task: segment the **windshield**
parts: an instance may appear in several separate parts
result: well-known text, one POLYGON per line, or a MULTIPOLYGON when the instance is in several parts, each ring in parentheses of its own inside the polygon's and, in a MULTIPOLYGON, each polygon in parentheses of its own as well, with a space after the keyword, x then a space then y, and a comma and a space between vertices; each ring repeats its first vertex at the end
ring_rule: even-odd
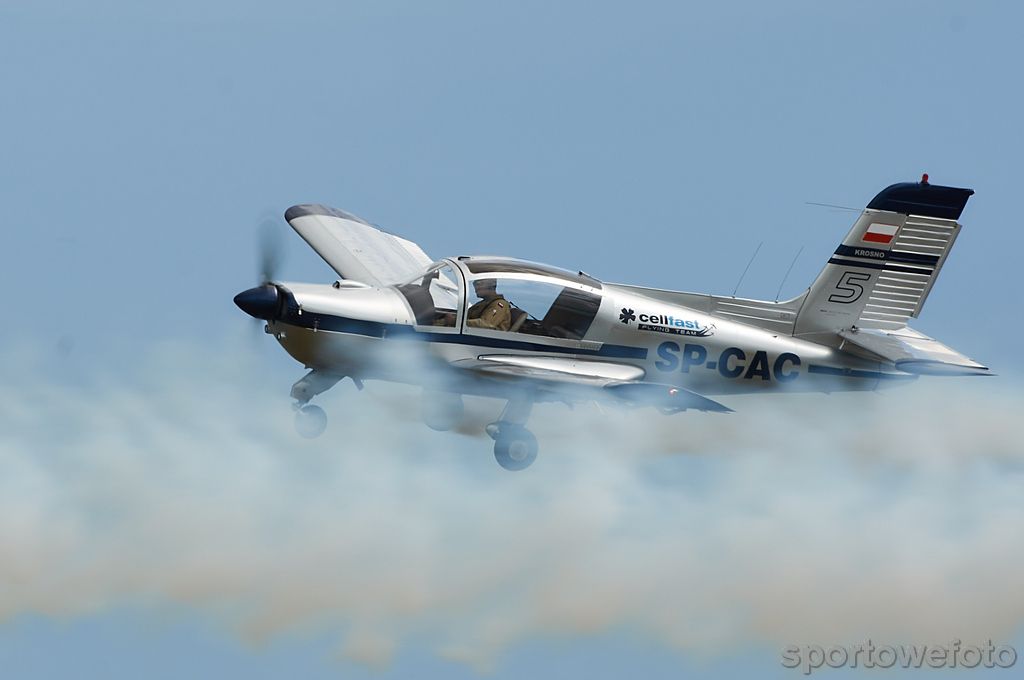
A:
POLYGON ((447 263, 438 263, 411 281, 397 286, 398 290, 403 294, 413 311, 418 325, 453 327, 455 324, 459 298, 458 276, 451 265, 447 263))

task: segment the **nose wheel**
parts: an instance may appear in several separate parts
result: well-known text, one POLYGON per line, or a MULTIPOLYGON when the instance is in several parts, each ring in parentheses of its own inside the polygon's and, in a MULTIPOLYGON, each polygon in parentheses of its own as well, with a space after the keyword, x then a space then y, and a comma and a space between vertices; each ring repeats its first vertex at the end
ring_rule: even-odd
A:
POLYGON ((323 409, 315 405, 307 404, 296 410, 295 415, 295 428, 298 434, 303 437, 309 439, 313 439, 318 437, 325 431, 327 423, 327 415, 323 409))
MULTIPOLYGON (((318 370, 311 370, 291 387, 291 397, 296 400, 294 422, 296 431, 302 438, 313 439, 318 437, 325 431, 327 424, 327 416, 324 410, 318 406, 309 403, 310 399, 329 389, 342 379, 343 375, 324 373, 318 370)), ((362 390, 362 383, 353 376, 353 380, 358 388, 362 390)))

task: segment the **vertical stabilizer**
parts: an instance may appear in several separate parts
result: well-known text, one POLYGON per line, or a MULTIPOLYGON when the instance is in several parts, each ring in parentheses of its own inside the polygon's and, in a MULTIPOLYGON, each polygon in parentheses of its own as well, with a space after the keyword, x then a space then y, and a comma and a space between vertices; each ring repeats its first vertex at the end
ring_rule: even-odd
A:
POLYGON ((881 191, 868 205, 812 285, 796 319, 795 334, 835 333, 852 328, 891 330, 904 328, 909 318, 918 316, 961 227, 958 220, 973 190, 929 184, 925 175, 921 182, 895 184, 881 191))

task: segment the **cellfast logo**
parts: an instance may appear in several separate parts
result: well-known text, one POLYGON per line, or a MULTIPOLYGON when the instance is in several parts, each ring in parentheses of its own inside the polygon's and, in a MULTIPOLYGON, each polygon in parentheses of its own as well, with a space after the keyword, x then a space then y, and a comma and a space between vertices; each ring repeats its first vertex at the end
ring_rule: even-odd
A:
POLYGON ((623 308, 622 307, 619 317, 620 322, 628 325, 632 321, 636 321, 636 316, 633 309, 623 308))
POLYGON ((638 329, 678 335, 705 337, 712 334, 714 326, 704 326, 698 321, 691 319, 678 318, 671 315, 655 315, 640 313, 638 317, 638 329))

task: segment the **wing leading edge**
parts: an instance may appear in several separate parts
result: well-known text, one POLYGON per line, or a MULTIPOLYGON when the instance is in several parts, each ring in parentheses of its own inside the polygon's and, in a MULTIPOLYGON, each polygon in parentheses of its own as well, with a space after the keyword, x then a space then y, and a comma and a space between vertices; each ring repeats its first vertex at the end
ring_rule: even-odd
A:
POLYGON ((481 355, 471 368, 476 373, 486 376, 537 381, 551 385, 559 385, 568 389, 579 388, 598 388, 604 394, 618 400, 637 405, 652 406, 668 412, 684 411, 688 409, 716 412, 732 412, 729 408, 690 390, 670 385, 643 381, 646 372, 641 368, 627 364, 562 357, 511 355, 481 355))

